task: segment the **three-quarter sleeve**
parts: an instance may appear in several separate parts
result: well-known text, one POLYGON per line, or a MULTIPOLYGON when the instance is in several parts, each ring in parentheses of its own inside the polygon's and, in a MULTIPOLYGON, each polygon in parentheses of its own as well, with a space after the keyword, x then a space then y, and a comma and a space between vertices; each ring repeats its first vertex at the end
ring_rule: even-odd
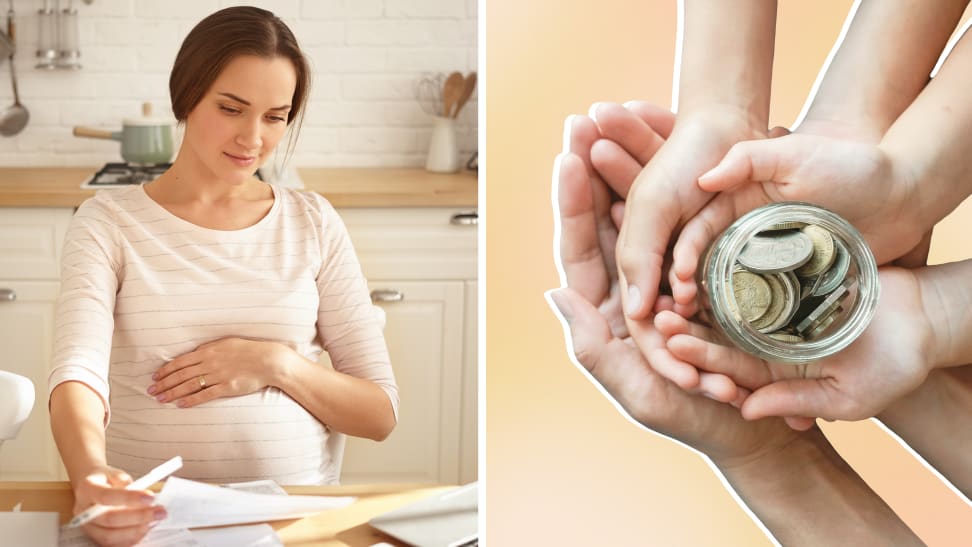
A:
POLYGON ((96 197, 88 200, 78 209, 68 228, 61 256, 61 285, 56 307, 52 367, 48 381, 48 396, 61 382, 78 381, 88 386, 102 398, 106 409, 105 424, 110 416, 108 372, 114 322, 113 317, 118 281, 119 250, 116 229, 109 208, 96 197))
POLYGON ((336 371, 372 381, 388 395, 397 421, 398 413, 399 395, 382 330, 382 321, 372 305, 367 284, 345 225, 333 207, 324 198, 316 197, 322 214, 321 245, 322 265, 316 279, 320 300, 318 315, 318 328, 323 347, 328 353, 336 371))

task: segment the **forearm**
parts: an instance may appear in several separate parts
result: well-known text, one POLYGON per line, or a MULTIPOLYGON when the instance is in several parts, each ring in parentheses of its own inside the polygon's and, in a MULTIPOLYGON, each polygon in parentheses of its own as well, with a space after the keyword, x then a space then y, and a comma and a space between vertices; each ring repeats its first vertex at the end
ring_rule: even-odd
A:
POLYGON ((106 466, 104 418, 106 410, 102 399, 91 389, 79 382, 72 381, 59 384, 50 395, 50 415, 52 431, 58 449, 72 484, 84 478, 92 468, 106 466))
POLYGON ((776 18, 776 0, 748 0, 732 2, 717 0, 683 0, 684 13, 682 47, 678 78, 678 111, 680 115, 715 110, 727 111, 739 116, 749 126, 765 131, 768 117, 776 18))
POLYGON ((865 1, 861 2, 847 31, 822 80, 805 119, 805 123, 823 123, 852 126, 856 131, 871 134, 877 143, 897 117, 912 103, 928 82, 929 75, 960 18, 968 0, 941 0, 930 10, 927 0, 865 1))
POLYGON ((897 174, 912 185, 912 205, 920 230, 926 231, 943 218, 963 201, 972 191, 972 154, 967 153, 972 147, 972 131, 968 130, 972 122, 972 101, 968 101, 968 91, 972 86, 972 71, 968 70, 972 63, 972 38, 967 31, 954 48, 936 76, 892 126, 881 143, 881 147, 893 160, 897 174))
POLYGON ((972 461, 967 457, 972 450, 972 430, 969 426, 972 421, 972 364, 945 370, 933 371, 919 388, 898 400, 878 416, 881 421, 969 498, 972 498, 972 461))
POLYGON ((300 404, 317 419, 332 429, 346 434, 380 441, 387 437, 395 426, 396 422, 390 399, 383 389, 373 382, 336 371, 313 362, 287 348, 278 353, 276 372, 270 383, 286 393, 300 404))
POLYGON ((929 346, 926 353, 929 357, 928 368, 946 368, 972 363, 972 339, 969 335, 972 329, 972 270, 972 258, 963 261, 928 267, 917 270, 924 314, 928 321, 929 339, 929 346))
POLYGON ((781 544, 788 546, 845 545, 883 544, 888 545, 923 545, 920 540, 836 452, 819 429, 813 428, 779 450, 764 455, 759 459, 740 465, 720 467, 725 477, 739 495, 781 544))

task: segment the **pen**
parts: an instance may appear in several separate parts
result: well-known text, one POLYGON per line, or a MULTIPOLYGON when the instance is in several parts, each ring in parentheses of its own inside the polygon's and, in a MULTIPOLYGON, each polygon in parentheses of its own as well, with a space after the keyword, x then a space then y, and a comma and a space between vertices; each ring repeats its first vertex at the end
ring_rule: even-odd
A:
MULTIPOLYGON (((148 472, 148 473, 124 488, 127 490, 142 490, 164 479, 182 467, 182 460, 180 456, 176 456, 148 472)), ((85 524, 96 518, 111 508, 110 506, 95 504, 73 518, 67 525, 68 528, 75 528, 85 524)))

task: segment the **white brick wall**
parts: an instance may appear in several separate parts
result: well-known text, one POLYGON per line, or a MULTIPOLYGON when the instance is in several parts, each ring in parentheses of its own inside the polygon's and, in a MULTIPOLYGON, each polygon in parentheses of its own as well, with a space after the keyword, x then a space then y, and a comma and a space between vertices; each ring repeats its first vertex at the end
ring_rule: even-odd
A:
MULTIPOLYGON (((232 5, 254 5, 273 11, 287 21, 309 58, 314 72, 310 100, 293 161, 300 166, 423 166, 432 123, 414 98, 414 83, 423 73, 477 70, 477 2, 473 0, 96 0, 89 6, 77 0, 83 69, 77 72, 35 70, 38 26, 37 12, 43 0, 14 0, 18 26, 18 49, 16 61, 21 100, 30 112, 30 124, 16 137, 0 137, 0 166, 93 166, 121 160, 119 143, 71 136, 74 125, 120 129, 122 118, 139 115, 141 101, 152 101, 157 113, 171 114, 168 92, 168 73, 182 39, 199 19, 220 8, 232 5)), ((477 92, 460 114, 457 127, 464 162, 477 147, 477 92)), ((0 108, 12 103, 8 67, 0 64, 0 108)))

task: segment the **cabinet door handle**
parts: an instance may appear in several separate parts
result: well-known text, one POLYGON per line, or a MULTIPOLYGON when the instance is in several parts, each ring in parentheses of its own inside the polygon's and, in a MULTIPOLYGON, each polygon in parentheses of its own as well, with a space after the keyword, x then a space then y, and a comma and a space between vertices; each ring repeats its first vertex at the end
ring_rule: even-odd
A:
POLYGON ((478 225, 478 212, 467 212, 463 213, 458 213, 453 215, 450 220, 450 224, 457 225, 478 225))
POLYGON ((405 299, 402 291, 391 289, 378 289, 371 291, 370 296, 373 303, 392 302, 399 302, 405 299))
POLYGON ((0 289, 0 301, 16 301, 16 292, 12 289, 0 289))

